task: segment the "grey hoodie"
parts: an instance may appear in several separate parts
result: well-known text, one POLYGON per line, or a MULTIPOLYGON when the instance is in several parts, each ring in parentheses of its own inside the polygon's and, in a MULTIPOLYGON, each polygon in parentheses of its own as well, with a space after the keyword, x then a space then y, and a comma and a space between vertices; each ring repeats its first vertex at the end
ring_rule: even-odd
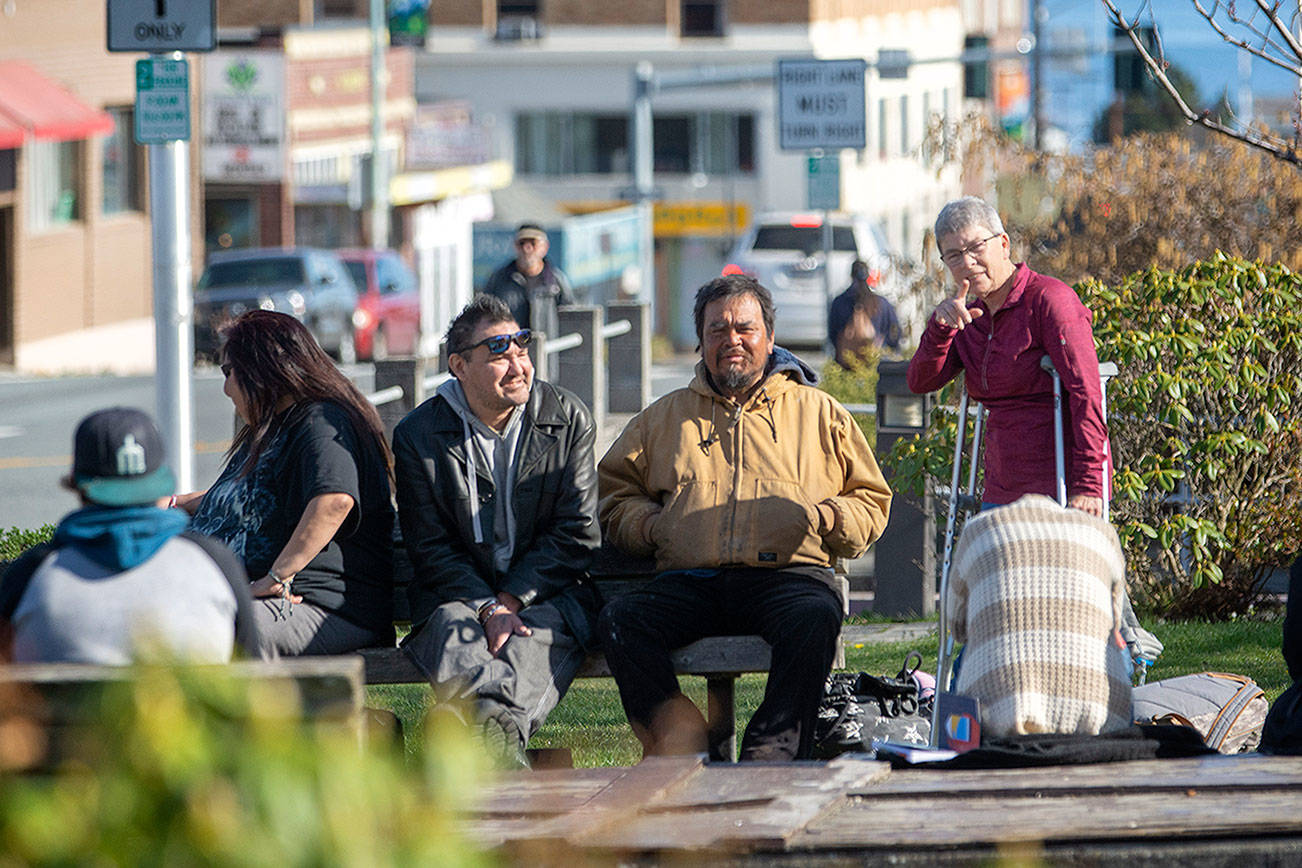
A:
POLYGON ((460 383, 454 378, 443 383, 436 392, 445 399, 462 420, 466 461, 465 469, 470 499, 475 543, 485 542, 476 468, 486 472, 494 484, 494 512, 492 516, 494 567, 502 575, 509 569, 514 547, 515 518, 512 505, 512 496, 515 479, 515 459, 522 429, 523 406, 516 407, 500 434, 484 423, 471 411, 460 383))

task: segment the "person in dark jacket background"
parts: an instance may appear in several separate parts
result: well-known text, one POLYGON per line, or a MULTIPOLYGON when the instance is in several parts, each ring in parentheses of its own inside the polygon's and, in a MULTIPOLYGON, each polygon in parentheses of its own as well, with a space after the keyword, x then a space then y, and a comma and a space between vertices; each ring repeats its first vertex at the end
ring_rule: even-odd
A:
POLYGON ((413 630, 403 649, 429 679, 439 702, 471 704, 470 715, 491 753, 504 762, 524 764, 524 747, 565 693, 592 645, 597 597, 583 580, 599 541, 593 419, 579 399, 561 388, 536 380, 526 347, 531 337, 500 299, 480 294, 457 316, 446 335, 452 379, 399 423, 394 434, 399 521, 415 574, 410 590, 413 630))
POLYGON ((548 257, 549 242, 545 231, 536 224, 526 223, 518 226, 514 241, 516 256, 491 274, 483 292, 505 302, 513 320, 522 327, 541 332, 548 338, 554 339, 559 336, 558 306, 575 304, 568 278, 548 257))
POLYGON ((852 285, 831 301, 828 317, 828 340, 833 349, 836 361, 843 367, 850 368, 857 356, 862 360, 864 351, 870 348, 899 351, 901 331, 896 312, 890 301, 872 290, 880 276, 864 260, 855 260, 851 267, 852 285))

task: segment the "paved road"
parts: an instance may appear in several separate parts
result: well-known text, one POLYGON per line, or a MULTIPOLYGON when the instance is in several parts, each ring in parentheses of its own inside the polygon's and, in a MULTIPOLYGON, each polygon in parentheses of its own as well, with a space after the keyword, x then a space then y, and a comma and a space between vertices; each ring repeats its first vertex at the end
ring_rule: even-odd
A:
MULTIPOLYGON (((70 471, 72 432, 80 419, 94 410, 116 405, 135 406, 153 413, 155 405, 155 383, 151 376, 115 376, 36 378, 0 375, 0 407, 5 408, 0 423, 0 528, 30 528, 55 522, 78 504, 74 496, 60 487, 60 480, 70 471)), ((205 366, 195 371, 192 381, 194 438, 196 449, 194 483, 200 489, 215 479, 233 431, 234 418, 232 405, 222 392, 223 380, 217 368, 205 366)), ((363 389, 370 390, 372 382, 370 367, 360 365, 350 371, 363 389)))

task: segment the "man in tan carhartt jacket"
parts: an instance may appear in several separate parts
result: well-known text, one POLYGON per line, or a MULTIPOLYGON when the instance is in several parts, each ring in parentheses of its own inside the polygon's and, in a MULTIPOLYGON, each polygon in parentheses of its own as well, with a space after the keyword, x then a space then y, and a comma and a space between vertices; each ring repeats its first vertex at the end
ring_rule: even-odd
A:
POLYGON ((668 652, 705 635, 758 633, 773 647, 766 696, 745 731, 741 759, 796 759, 810 756, 814 719, 838 641, 842 607, 833 585, 832 559, 860 556, 887 524, 891 494, 863 435, 847 411, 827 394, 812 387, 817 375, 790 353, 773 345, 774 308, 768 291, 752 278, 735 274, 712 281, 698 290, 694 314, 703 356, 691 385, 656 401, 631 422, 599 464, 600 520, 607 539, 633 554, 654 555, 660 575, 650 584, 605 606, 598 625, 626 713, 647 754, 702 752, 706 749, 706 723, 695 706, 680 693, 668 652))

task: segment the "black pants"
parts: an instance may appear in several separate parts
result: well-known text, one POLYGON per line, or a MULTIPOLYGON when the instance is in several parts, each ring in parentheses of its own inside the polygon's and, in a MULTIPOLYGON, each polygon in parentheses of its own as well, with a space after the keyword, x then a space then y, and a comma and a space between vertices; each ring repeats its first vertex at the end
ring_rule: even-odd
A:
POLYGON ((1282 631, 1283 635, 1283 654, 1289 674, 1294 682, 1302 681, 1302 557, 1298 557, 1291 566, 1288 599, 1282 631))
POLYGON ((610 602, 601 612, 598 629, 629 720, 648 728, 658 707, 681 692, 670 661, 670 651, 709 635, 759 635, 772 646, 772 660, 764 698, 743 734, 741 760, 786 760, 810 758, 817 710, 836 652, 843 610, 835 592, 826 584, 800 572, 744 567, 726 568, 705 577, 678 571, 661 574, 649 585, 610 602))

